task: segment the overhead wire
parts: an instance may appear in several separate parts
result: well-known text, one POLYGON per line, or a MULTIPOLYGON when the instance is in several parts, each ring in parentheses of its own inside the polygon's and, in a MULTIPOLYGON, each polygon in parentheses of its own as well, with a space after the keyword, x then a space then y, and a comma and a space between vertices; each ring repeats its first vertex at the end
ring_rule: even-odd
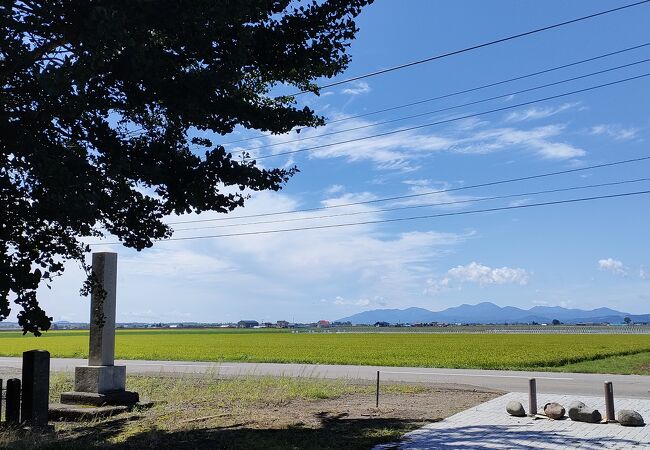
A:
POLYGON ((621 65, 549 83, 494 96, 487 98, 450 106, 434 110, 373 123, 349 128, 301 138, 253 147, 242 149, 242 151, 247 152, 305 141, 360 130, 410 119, 417 118, 465 107, 514 96, 570 82, 595 76, 649 62, 650 58, 644 59, 621 65))
POLYGON ((209 219, 201 219, 181 221, 167 222, 168 225, 209 222, 273 216, 335 209, 353 206, 379 203, 383 202, 408 199, 444 193, 455 192, 532 180, 610 167, 646 161, 650 160, 650 156, 639 157, 626 159, 568 169, 518 177, 485 182, 468 185, 409 194, 384 197, 376 199, 366 200, 318 207, 253 214, 244 215, 236 217, 224 217, 209 219))
POLYGON ((358 142, 370 139, 398 134, 429 127, 445 124, 496 113, 534 104, 578 94, 636 80, 650 76, 650 73, 645 73, 640 75, 572 91, 506 106, 452 118, 414 126, 399 129, 337 142, 323 144, 315 146, 252 157, 253 156, 247 156, 242 159, 247 160, 257 160, 289 155, 321 149, 351 143, 358 142))
MULTIPOLYGON (((335 119, 330 119, 326 120, 325 125, 341 122, 405 108, 448 98, 489 88, 540 75, 586 63, 650 46, 650 42, 645 43, 610 52, 585 59, 552 67, 523 75, 460 90, 445 94, 381 109, 335 119)), ((228 145, 273 136, 273 134, 260 134, 258 135, 222 143, 219 145, 228 145)))
MULTIPOLYGON (((433 214, 418 216, 405 217, 338 224, 317 225, 313 226, 292 228, 231 233, 223 234, 180 237, 173 237, 165 239, 156 240, 156 242, 184 241, 193 240, 218 238, 242 236, 263 235, 292 232, 338 228, 365 225, 385 223, 390 223, 446 217, 467 215, 501 211, 505 211, 538 207, 577 203, 584 202, 607 199, 620 198, 650 194, 650 190, 629 192, 552 201, 519 205, 515 205, 482 209, 433 214)), ((88 244, 91 246, 114 245, 119 245, 121 242, 100 242, 88 244)))
MULTIPOLYGON (((524 32, 515 34, 452 51, 425 58, 407 63, 383 69, 318 86, 318 90, 326 89, 332 87, 391 72, 433 61, 464 53, 494 45, 557 28, 598 17, 645 4, 650 2, 650 0, 644 0, 628 4, 561 22, 534 29, 524 32)), ((310 90, 304 90, 290 95, 295 96, 313 92, 310 90)))
POLYGON ((219 225, 215 225, 204 227, 184 228, 174 229, 174 233, 184 231, 196 231, 208 229, 260 225, 309 220, 317 220, 348 216, 363 215, 406 210, 432 207, 456 205, 479 202, 499 200, 538 195, 581 190, 605 187, 617 186, 650 181, 650 177, 611 182, 543 190, 487 197, 480 197, 460 200, 394 207, 342 213, 307 217, 303 217, 243 223, 219 225))

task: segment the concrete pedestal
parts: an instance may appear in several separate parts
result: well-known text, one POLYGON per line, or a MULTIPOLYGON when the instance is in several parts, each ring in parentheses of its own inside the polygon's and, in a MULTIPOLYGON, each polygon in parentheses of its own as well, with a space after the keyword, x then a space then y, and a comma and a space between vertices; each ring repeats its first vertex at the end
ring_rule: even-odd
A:
POLYGON ((136 392, 122 390, 120 391, 115 391, 102 394, 86 392, 65 392, 61 394, 61 404, 68 405, 102 406, 111 405, 133 406, 139 403, 139 394, 136 392))
POLYGON ((125 391, 126 379, 126 366, 80 366, 75 368, 75 391, 82 392, 86 392, 102 394, 114 391, 125 391))

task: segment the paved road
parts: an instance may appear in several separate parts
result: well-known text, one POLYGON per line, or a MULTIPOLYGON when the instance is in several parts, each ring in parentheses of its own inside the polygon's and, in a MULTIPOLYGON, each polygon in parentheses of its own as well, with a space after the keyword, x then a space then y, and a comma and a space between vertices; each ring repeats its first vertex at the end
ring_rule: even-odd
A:
MULTIPOLYGON (((528 379, 535 376, 539 393, 544 393, 601 396, 603 392, 603 382, 613 381, 615 395, 625 398, 650 398, 650 376, 622 375, 584 374, 460 369, 329 365, 254 363, 220 363, 200 362, 120 360, 115 364, 126 365, 128 374, 169 375, 196 374, 214 373, 223 376, 250 375, 265 375, 338 379, 344 378, 368 380, 376 380, 376 371, 380 371, 381 380, 390 381, 462 384, 513 392, 527 392, 528 379)), ((51 362, 52 371, 73 372, 75 366, 87 365, 87 360, 55 358, 51 362)), ((21 358, 0 357, 0 378, 17 373, 21 366, 21 358)))

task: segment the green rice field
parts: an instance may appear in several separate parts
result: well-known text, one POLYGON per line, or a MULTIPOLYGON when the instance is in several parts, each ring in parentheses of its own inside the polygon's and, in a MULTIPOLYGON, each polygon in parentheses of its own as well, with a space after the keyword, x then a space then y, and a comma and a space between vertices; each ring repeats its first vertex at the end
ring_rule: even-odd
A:
MULTIPOLYGON (((508 334, 469 334, 397 333, 293 333, 280 330, 222 330, 218 329, 166 330, 118 330, 116 338, 116 359, 212 361, 276 362, 465 368, 500 369, 529 369, 572 370, 596 372, 647 373, 650 365, 650 335, 508 334), (626 367, 623 372, 616 370, 617 366, 626 367)), ((0 332, 0 356, 20 356, 24 350, 43 349, 50 351, 52 357, 87 357, 88 331, 51 331, 38 338, 16 332, 0 332)))

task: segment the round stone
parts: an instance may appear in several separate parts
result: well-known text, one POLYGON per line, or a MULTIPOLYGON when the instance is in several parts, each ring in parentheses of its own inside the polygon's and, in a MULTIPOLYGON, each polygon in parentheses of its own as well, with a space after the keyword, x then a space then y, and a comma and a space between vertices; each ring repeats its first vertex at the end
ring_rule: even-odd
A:
POLYGON ((525 410, 523 406, 520 402, 514 401, 510 401, 506 406, 506 410, 510 415, 518 417, 523 417, 526 415, 525 410))
POLYGON ((544 407, 544 414, 548 417, 555 420, 563 418, 565 414, 565 408, 561 405, 552 401, 551 403, 547 403, 544 407))
POLYGON ((644 420, 640 413, 636 411, 632 410, 619 410, 617 416, 617 420, 621 425, 626 426, 644 426, 644 420))

